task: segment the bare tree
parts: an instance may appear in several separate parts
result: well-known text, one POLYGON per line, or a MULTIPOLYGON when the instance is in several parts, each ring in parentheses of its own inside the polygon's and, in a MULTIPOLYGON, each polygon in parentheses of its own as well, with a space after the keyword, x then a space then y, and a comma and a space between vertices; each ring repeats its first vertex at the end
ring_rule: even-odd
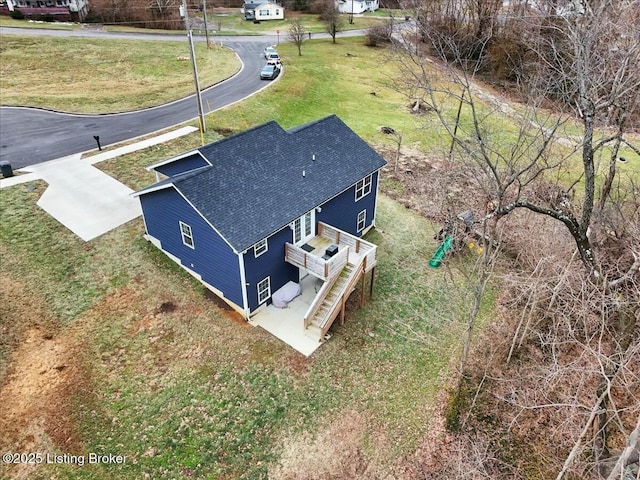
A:
MULTIPOLYGON (((498 101, 489 106, 479 100, 474 78, 479 64, 464 59, 453 38, 426 29, 425 33, 445 67, 445 71, 457 86, 443 86, 428 60, 407 50, 403 56, 405 78, 410 78, 412 94, 424 97, 434 110, 446 133, 451 136, 459 156, 472 161, 488 196, 492 198, 495 206, 486 218, 502 218, 517 208, 525 208, 562 222, 571 234, 583 263, 595 278, 607 281, 613 286, 637 274, 640 267, 640 247, 633 250, 635 261, 631 262, 627 272, 617 278, 608 278, 598 262, 590 234, 596 202, 596 164, 601 154, 608 151, 610 145, 632 144, 625 134, 629 115, 638 109, 640 96, 640 36, 624 34, 632 27, 624 13, 640 9, 639 0, 602 0, 582 13, 568 15, 550 26, 542 20, 532 30, 531 48, 539 54, 534 77, 527 87, 529 92, 527 110, 522 112, 502 111, 498 101), (509 114, 518 128, 506 149, 502 142, 504 127, 495 120, 497 114, 509 114), (578 154, 582 167, 572 178, 559 181, 558 175, 578 154), (449 106, 463 104, 468 122, 456 128, 449 106), (541 108, 553 93, 560 93, 563 100, 556 115, 541 108), (546 198, 536 198, 535 189, 544 182, 553 184, 556 194, 546 198), (581 125, 580 139, 575 136, 573 118, 581 125), (580 188, 579 206, 572 202, 580 188), (451 52, 458 52, 452 60, 451 52)), ((615 175, 615 161, 612 162, 610 178, 615 175)))
POLYGON ((299 56, 302 56, 301 49, 304 40, 307 33, 305 28, 300 17, 294 17, 291 21, 288 33, 289 40, 297 46, 299 56))
MULTIPOLYGON (((521 58, 519 81, 524 104, 513 108, 478 86, 476 79, 496 31, 495 19, 480 26, 482 10, 458 10, 472 3, 441 1, 441 11, 430 8, 421 13, 419 38, 425 39, 429 47, 417 49, 415 36, 398 42, 405 90, 412 100, 430 105, 441 133, 453 142, 452 159, 464 165, 484 198, 466 200, 489 207, 480 220, 491 239, 505 235, 505 243, 536 239, 536 245, 516 249, 514 257, 524 277, 510 292, 511 336, 491 338, 497 343, 502 342, 507 363, 492 371, 487 402, 496 402, 492 415, 504 416, 506 432, 527 442, 539 431, 530 432, 531 425, 548 425, 554 455, 549 455, 541 478, 597 478, 607 474, 613 460, 618 475, 633 453, 616 453, 623 438, 636 443, 639 394, 640 320, 637 300, 640 296, 640 208, 638 200, 638 180, 617 170, 622 150, 640 155, 629 134, 640 109, 640 38, 637 34, 640 0, 601 0, 593 2, 536 2, 540 10, 522 9, 527 15, 519 20, 526 52, 521 58), (520 218, 540 228, 508 233, 520 218), (598 189, 598 174, 604 179, 598 189), (425 54, 428 48, 435 60, 425 54)), ((483 288, 479 289, 469 319, 470 328, 483 288)), ((468 336, 464 341, 462 365, 468 360, 468 336)), ((481 288, 487 272, 479 271, 478 284, 481 288)))
POLYGON ((336 34, 344 29, 344 20, 335 4, 333 0, 327 0, 324 4, 320 16, 320 20, 324 23, 326 31, 332 38, 332 43, 336 43, 336 34))

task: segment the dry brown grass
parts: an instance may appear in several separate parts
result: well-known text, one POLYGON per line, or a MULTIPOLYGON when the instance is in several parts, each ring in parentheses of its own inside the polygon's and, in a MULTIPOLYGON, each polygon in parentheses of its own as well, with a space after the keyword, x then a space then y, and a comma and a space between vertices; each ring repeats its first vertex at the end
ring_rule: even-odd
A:
MULTIPOLYGON (((106 113, 128 111, 162 104, 193 93, 193 78, 187 41, 182 38, 171 41, 112 40, 108 41, 87 39, 46 37, 23 37, 5 34, 0 52, 0 87, 2 92, 1 103, 5 105, 31 106, 76 113, 106 113)), ((201 89, 229 77, 241 67, 237 58, 231 50, 215 46, 208 50, 200 43, 196 48, 201 89)))
POLYGON ((372 480, 385 477, 375 459, 365 451, 366 433, 370 428, 365 417, 357 411, 343 411, 328 423, 324 423, 314 432, 305 432, 293 434, 284 440, 284 450, 277 466, 269 472, 269 477, 273 480, 326 480, 335 479, 372 480))

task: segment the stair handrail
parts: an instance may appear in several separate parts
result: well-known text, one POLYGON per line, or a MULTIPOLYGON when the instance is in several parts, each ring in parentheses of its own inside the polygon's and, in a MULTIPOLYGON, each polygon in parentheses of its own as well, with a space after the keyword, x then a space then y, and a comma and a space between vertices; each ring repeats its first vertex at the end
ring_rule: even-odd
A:
POLYGON ((304 325, 303 329, 306 329, 310 324, 313 317, 328 294, 330 290, 333 286, 339 277, 339 273, 329 280, 325 281, 323 285, 316 295, 304 316, 304 325))
POLYGON ((327 333, 333 322, 327 322, 327 318, 331 318, 337 309, 341 304, 346 293, 351 291, 364 269, 362 260, 354 269, 349 276, 346 283, 340 290, 332 307, 319 323, 321 326, 321 336, 323 336, 327 333), (327 325, 322 325, 325 321, 327 325))

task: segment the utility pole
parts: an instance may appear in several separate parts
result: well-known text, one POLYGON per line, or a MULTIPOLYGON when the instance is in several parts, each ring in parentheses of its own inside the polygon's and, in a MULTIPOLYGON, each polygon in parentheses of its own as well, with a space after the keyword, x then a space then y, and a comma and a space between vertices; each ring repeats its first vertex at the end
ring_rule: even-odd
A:
POLYGON ((211 48, 210 47, 209 38, 209 34, 207 24, 207 13, 206 0, 203 0, 203 12, 204 26, 206 39, 207 49, 211 48))
POLYGON ((190 47, 191 61, 193 69, 194 80, 196 92, 196 96, 198 109, 201 138, 202 144, 204 144, 204 132, 206 131, 203 110, 201 94, 198 77, 196 59, 193 41, 193 37, 191 29, 189 27, 188 14, 186 0, 184 0, 180 8, 180 14, 184 19, 190 47))

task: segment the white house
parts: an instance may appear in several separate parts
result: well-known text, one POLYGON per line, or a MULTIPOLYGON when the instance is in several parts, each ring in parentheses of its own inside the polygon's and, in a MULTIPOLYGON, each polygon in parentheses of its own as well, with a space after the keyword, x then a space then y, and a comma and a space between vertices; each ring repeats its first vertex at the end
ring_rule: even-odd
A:
POLYGON ((266 2, 262 3, 258 2, 253 2, 249 3, 245 3, 240 11, 244 14, 245 20, 257 20, 255 21, 269 20, 284 19, 284 8, 280 5, 274 3, 266 2))
POLYGON ((88 12, 89 6, 88 0, 6 0, 6 5, 10 13, 17 9, 27 17, 48 15, 57 20, 64 21, 83 21, 88 12))
POLYGON ((355 14, 361 14, 365 12, 369 11, 373 12, 379 8, 379 0, 336 0, 336 5, 340 13, 355 14))

